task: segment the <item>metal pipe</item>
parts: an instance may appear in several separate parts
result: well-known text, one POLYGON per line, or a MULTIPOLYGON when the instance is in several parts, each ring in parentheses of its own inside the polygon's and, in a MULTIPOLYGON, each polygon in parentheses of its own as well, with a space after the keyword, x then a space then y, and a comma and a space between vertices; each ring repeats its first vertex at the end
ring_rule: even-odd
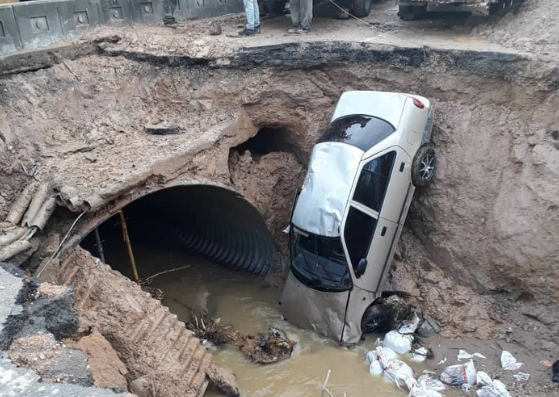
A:
POLYGON ((97 227, 94 231, 96 242, 99 254, 99 257, 103 263, 106 263, 104 255, 104 252, 98 228, 97 227))
POLYGON ((128 232, 128 230, 126 222, 123 211, 119 211, 124 240, 127 248, 127 249, 130 260, 133 273, 134 281, 138 282, 139 278, 135 261, 128 232))

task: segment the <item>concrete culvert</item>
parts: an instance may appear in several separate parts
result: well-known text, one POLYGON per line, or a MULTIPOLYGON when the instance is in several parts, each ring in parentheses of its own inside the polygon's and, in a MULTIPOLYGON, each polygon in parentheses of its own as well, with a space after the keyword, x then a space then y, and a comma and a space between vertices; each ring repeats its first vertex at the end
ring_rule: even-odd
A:
MULTIPOLYGON (((190 185, 169 188, 143 197, 125 207, 124 211, 132 245, 141 244, 154 244, 183 249, 189 252, 201 255, 213 261, 259 276, 264 276, 275 266, 281 264, 281 255, 277 252, 275 244, 259 212, 239 194, 221 187, 205 185, 190 185)), ((120 222, 118 215, 111 218, 99 227, 99 234, 103 240, 123 241, 120 222)), ((100 255, 93 231, 82 241, 82 246, 95 255, 100 255)), ((130 272, 128 265, 115 261, 114 266, 125 274, 130 272)), ((113 266, 109 253, 107 262, 113 266)), ((149 269, 156 272, 164 269, 149 269)), ((123 244, 120 249, 125 249, 123 244)))

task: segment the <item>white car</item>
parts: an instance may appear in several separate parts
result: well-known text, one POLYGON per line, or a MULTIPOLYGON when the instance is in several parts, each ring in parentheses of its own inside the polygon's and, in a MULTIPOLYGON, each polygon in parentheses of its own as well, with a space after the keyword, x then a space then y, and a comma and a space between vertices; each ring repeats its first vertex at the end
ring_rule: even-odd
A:
POLYGON ((337 103, 330 125, 313 149, 307 175, 293 207, 290 228, 290 253, 291 267, 281 296, 281 310, 287 320, 299 326, 336 339, 345 344, 358 343, 366 326, 362 321, 367 310, 371 310, 382 293, 382 288, 416 187, 428 184, 435 176, 436 159, 434 150, 429 145, 433 120, 433 108, 428 99, 409 94, 371 91, 344 92, 337 103))

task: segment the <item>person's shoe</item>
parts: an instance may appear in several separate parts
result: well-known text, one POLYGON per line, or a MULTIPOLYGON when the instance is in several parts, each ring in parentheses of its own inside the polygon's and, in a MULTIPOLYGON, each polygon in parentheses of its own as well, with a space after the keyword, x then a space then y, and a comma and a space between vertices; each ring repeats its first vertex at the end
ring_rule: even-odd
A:
POLYGON ((303 31, 302 30, 301 28, 297 26, 293 26, 292 28, 288 29, 288 33, 293 34, 299 34, 303 31))
POLYGON ((238 32, 238 35, 241 36, 252 36, 256 34, 258 34, 257 33, 256 29, 250 29, 246 28, 238 32))
POLYGON ((178 23, 174 17, 168 17, 163 19, 164 26, 172 28, 176 28, 178 25, 178 23))
POLYGON ((304 29, 303 27, 301 30, 300 28, 300 33, 308 33, 310 32, 310 28, 304 29))
POLYGON ((261 32, 260 23, 259 25, 255 25, 254 30, 256 34, 260 34, 261 32))

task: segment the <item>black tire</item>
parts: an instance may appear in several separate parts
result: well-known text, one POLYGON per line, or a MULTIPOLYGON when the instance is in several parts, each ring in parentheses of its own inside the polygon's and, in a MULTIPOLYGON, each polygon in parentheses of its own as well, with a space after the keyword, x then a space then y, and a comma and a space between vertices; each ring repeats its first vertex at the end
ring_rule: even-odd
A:
POLYGON ((363 315, 361 323, 361 330, 363 334, 374 333, 384 333, 390 331, 392 323, 391 320, 391 310, 390 306, 382 303, 375 303, 368 307, 363 315))
POLYGON ((266 12, 272 15, 284 15, 285 13, 286 4, 287 0, 269 0, 262 3, 266 12))
POLYGON ((423 19, 427 13, 427 4, 423 5, 413 6, 399 6, 398 15, 400 19, 407 21, 423 19))
POLYGON ((430 145, 425 145, 420 148, 413 159, 412 168, 412 182, 416 187, 428 185, 435 178, 437 163, 435 151, 430 145))
POLYGON ((372 0, 354 0, 353 3, 353 13, 356 17, 363 18, 369 16, 371 9, 372 0))

